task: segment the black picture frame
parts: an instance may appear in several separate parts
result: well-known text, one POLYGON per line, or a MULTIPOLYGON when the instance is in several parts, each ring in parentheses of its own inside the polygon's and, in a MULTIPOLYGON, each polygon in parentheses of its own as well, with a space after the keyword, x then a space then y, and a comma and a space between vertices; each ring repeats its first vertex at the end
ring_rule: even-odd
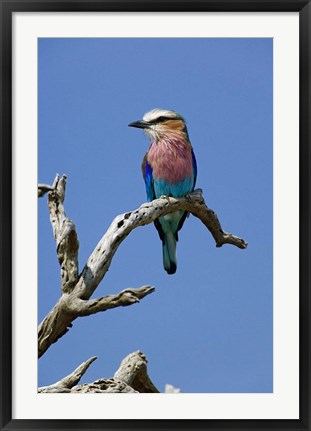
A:
POLYGON ((204 0, 200 1, 182 0, 137 0, 109 1, 101 0, 87 1, 83 0, 67 1, 29 0, 0 0, 1 24, 1 144, 0 149, 1 171, 1 244, 0 252, 1 272, 0 304, 1 308, 1 370, 0 374, 1 430, 52 430, 79 429, 128 430, 181 430, 185 429, 220 430, 242 429, 253 430, 311 430, 310 411, 311 402, 310 397, 311 382, 310 363, 310 317, 311 313, 309 289, 310 285, 310 180, 310 140, 311 59, 310 53, 311 47, 311 1, 293 0, 204 0), (12 420, 12 250, 12 93, 12 13, 17 12, 41 12, 107 11, 122 12, 134 11, 155 12, 198 12, 202 11, 219 12, 299 12, 299 19, 300 113, 299 128, 300 136, 299 161, 300 177, 300 226, 299 230, 300 250, 300 334, 299 338, 300 352, 300 420, 294 420, 35 420, 12 420))

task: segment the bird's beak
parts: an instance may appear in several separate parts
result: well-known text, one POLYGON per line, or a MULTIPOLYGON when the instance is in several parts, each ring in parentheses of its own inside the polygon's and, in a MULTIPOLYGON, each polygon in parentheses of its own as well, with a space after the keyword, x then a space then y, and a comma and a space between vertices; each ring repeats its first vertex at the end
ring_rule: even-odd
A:
POLYGON ((140 121, 136 121, 129 124, 127 125, 130 127, 142 128, 143 129, 147 128, 151 125, 145 121, 141 120, 140 121))

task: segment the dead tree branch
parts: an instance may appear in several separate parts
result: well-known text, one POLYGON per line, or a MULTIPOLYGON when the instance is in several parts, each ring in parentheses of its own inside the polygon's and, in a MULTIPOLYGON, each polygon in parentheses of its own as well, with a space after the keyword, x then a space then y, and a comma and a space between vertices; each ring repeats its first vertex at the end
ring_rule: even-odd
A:
POLYGON ((198 189, 197 190, 183 198, 162 197, 151 202, 143 204, 136 210, 117 216, 113 221, 107 231, 97 245, 88 260, 85 266, 75 289, 79 292, 78 296, 83 299, 90 297, 108 270, 113 257, 119 246, 126 237, 137 227, 152 223, 159 217, 178 210, 185 210, 190 212, 201 220, 211 233, 216 243, 217 248, 225 244, 230 244, 242 249, 247 248, 247 243, 242 239, 224 231, 221 226, 217 216, 214 211, 207 207, 202 196, 202 190, 198 189))
POLYGON ((122 291, 119 294, 102 297, 98 299, 92 300, 82 300, 78 298, 72 305, 72 310, 79 316, 85 316, 97 313, 98 312, 121 306, 127 306, 139 302, 143 298, 151 293, 155 290, 153 287, 147 285, 137 289, 131 289, 129 288, 122 291))
POLYGON ((129 355, 123 359, 119 368, 113 377, 124 382, 130 386, 138 392, 151 393, 159 393, 158 389, 154 386, 149 377, 147 373, 147 360, 145 356, 142 352, 137 351, 129 355))
POLYGON ((67 332, 76 318, 82 316, 86 316, 117 307, 122 307, 134 304, 155 290, 153 286, 144 286, 137 289, 127 289, 115 295, 111 295, 93 300, 83 300, 77 296, 75 292, 68 294, 63 294, 57 303, 44 319, 39 326, 38 337, 38 356, 41 357, 49 347, 67 332))
POLYGON ((98 393, 138 393, 158 393, 159 391, 150 380, 147 371, 147 360, 145 356, 142 352, 138 351, 128 355, 121 363, 113 378, 106 379, 102 378, 88 384, 77 385, 89 366, 97 357, 93 357, 83 363, 69 375, 57 382, 49 386, 42 387, 38 389, 39 393, 98 393))
POLYGON ((65 212, 64 205, 66 186, 66 176, 60 178, 57 174, 48 194, 48 206, 50 214, 50 219, 56 244, 56 248, 61 270, 61 297, 39 326, 38 337, 38 357, 42 356, 47 349, 62 336, 67 332, 76 318, 82 316, 86 316, 107 310, 115 307, 126 306, 136 303, 154 291, 153 286, 143 286, 137 289, 128 288, 115 295, 109 295, 98 299, 88 300, 100 282, 103 277, 97 277, 97 284, 92 286, 91 294, 85 293, 82 297, 78 288, 79 282, 88 286, 88 282, 83 280, 84 274, 78 275, 78 258, 79 242, 74 223, 68 218, 65 212))
POLYGON ((53 190, 52 187, 46 184, 38 184, 38 197, 42 197, 48 192, 53 190))
POLYGON ((65 199, 66 179, 65 175, 60 179, 57 174, 51 190, 48 194, 48 205, 50 213, 50 218, 57 247, 58 260, 61 266, 61 298, 39 326, 39 332, 38 353, 39 357, 56 341, 67 332, 76 318, 80 316, 85 316, 116 307, 131 305, 154 291, 153 286, 144 286, 138 289, 126 289, 116 295, 109 295, 92 301, 90 298, 108 270, 113 257, 122 241, 136 228, 153 222, 156 218, 178 210, 186 210, 198 217, 211 233, 218 248, 227 243, 243 249, 247 247, 247 243, 242 239, 222 230, 217 214, 206 206, 200 189, 182 198, 163 197, 142 205, 137 209, 118 216, 114 219, 109 228, 97 245, 88 260, 82 272, 78 275, 78 253, 79 243, 74 223, 66 215, 63 204, 65 199))
POLYGON ((78 280, 78 258, 79 242, 74 223, 66 216, 63 203, 64 203, 66 186, 66 176, 63 176, 60 180, 58 174, 55 179, 51 190, 48 194, 48 206, 50 214, 50 219, 57 248, 58 259, 61 267, 61 285, 62 293, 64 294, 72 292, 78 280))
POLYGON ((67 389, 69 390, 79 382, 81 378, 85 373, 90 365, 98 358, 94 357, 93 357, 84 362, 78 367, 70 374, 59 381, 49 386, 39 388, 37 392, 59 392, 59 391, 63 392, 62 389, 67 389))

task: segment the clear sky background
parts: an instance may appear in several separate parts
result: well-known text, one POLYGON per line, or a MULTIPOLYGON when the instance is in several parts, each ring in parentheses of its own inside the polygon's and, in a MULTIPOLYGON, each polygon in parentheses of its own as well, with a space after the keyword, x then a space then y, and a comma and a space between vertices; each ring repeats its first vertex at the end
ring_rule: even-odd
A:
MULTIPOLYGON (((80 243, 79 262, 80 270, 115 216, 136 208, 146 201, 145 188, 141 173, 141 162, 149 144, 142 130, 129 128, 128 123, 142 118, 144 113, 154 108, 173 109, 185 116, 198 164, 197 187, 202 188, 207 205, 216 212, 224 229, 245 239, 250 244, 245 251, 229 245, 217 249, 209 232, 200 221, 192 216, 186 221, 180 234, 177 249, 178 268, 176 275, 167 275, 163 268, 161 242, 153 224, 136 229, 120 246, 105 277, 92 297, 98 297, 118 292, 126 288, 152 284, 157 290, 137 304, 77 319, 68 333, 49 349, 39 361, 39 386, 53 384, 93 355, 98 357, 80 382, 91 382, 98 378, 111 378, 124 357, 139 349, 148 357, 148 374, 161 392, 167 382, 186 392, 273 392, 272 283, 272 69, 273 45, 271 39, 73 39, 39 39, 39 143, 38 182, 51 184, 56 173, 68 175, 65 212, 75 222, 80 243)), ((45 197, 39 200, 39 266, 38 317, 39 323, 59 299, 60 292, 60 271, 45 197)))

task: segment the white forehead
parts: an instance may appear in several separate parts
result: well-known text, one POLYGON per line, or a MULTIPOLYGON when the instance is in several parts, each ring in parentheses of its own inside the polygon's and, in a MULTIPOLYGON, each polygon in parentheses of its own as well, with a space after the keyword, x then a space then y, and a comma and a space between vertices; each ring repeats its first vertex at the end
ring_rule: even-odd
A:
POLYGON ((160 117, 165 117, 174 119, 178 118, 183 120, 183 118, 181 115, 174 111, 169 110, 157 109, 153 109, 145 114, 143 118, 143 120, 148 122, 153 121, 160 117))

